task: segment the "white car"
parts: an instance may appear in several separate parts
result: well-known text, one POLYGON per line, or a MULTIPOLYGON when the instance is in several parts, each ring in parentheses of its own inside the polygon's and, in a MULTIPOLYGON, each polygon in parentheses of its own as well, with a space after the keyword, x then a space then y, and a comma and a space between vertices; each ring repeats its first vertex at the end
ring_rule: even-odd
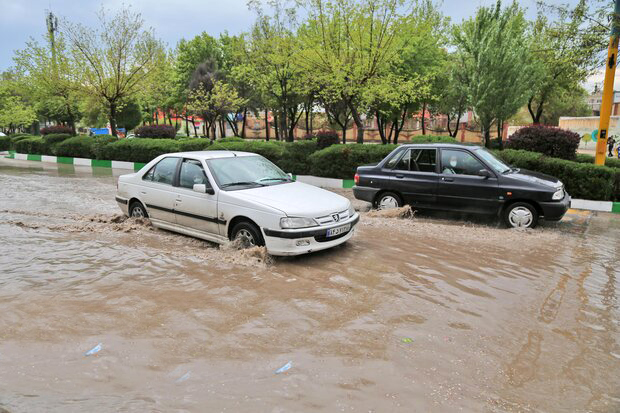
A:
POLYGON ((116 200, 124 213, 133 217, 148 217, 154 226, 218 243, 242 238, 250 245, 265 245, 269 253, 275 255, 296 255, 330 248, 348 241, 352 236, 359 217, 348 199, 336 194, 311 185, 292 181, 288 175, 264 157, 253 153, 225 151, 203 151, 164 154, 154 159, 137 172, 119 177, 116 200))

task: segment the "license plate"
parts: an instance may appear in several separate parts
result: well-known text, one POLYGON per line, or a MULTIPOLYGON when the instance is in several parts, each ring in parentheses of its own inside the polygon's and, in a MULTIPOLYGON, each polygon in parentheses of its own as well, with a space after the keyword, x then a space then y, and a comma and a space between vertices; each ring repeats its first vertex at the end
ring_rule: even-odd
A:
POLYGON ((333 228, 327 230, 326 237, 331 237, 339 235, 347 232, 350 230, 351 226, 352 225, 348 224, 347 225, 339 227, 333 228))

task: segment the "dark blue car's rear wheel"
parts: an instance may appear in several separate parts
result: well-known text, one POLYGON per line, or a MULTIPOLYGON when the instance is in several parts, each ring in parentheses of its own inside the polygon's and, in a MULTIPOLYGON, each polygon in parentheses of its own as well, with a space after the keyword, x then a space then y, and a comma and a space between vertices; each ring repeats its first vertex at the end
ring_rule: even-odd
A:
POLYGON ((402 200, 398 194, 391 192, 382 192, 376 197, 375 202, 375 207, 379 209, 388 209, 402 207, 403 205, 402 200))

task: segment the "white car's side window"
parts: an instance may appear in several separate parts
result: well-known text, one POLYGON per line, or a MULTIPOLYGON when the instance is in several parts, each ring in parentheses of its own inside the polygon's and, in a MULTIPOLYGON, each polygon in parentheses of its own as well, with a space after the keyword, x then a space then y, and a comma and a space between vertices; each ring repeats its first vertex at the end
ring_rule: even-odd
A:
POLYGON ((210 187, 210 185, 200 161, 191 159, 185 159, 181 165, 180 175, 179 180, 179 186, 185 188, 192 189, 194 184, 204 184, 210 187))
POLYGON ((167 157, 160 161, 153 167, 143 176, 143 180, 165 184, 172 185, 178 162, 179 158, 173 157, 167 157))

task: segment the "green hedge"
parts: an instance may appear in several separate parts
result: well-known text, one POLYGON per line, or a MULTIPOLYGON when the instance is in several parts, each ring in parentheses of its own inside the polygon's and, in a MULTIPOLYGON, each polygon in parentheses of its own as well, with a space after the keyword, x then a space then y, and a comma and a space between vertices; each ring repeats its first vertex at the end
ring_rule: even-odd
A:
POLYGON ((10 136, 11 145, 11 149, 16 149, 16 143, 22 140, 27 139, 34 138, 38 138, 37 136, 25 134, 16 134, 10 136))
POLYGON ((21 139, 15 142, 14 143, 15 150, 19 153, 30 154, 47 154, 47 146, 44 140, 40 137, 24 137, 24 139, 21 139))
POLYGON ((232 142, 218 143, 216 142, 206 150, 221 150, 240 151, 257 153, 268 159, 277 165, 280 165, 284 151, 284 146, 282 142, 274 141, 276 142, 250 141, 245 141, 241 142, 232 142))
POLYGON ((521 150, 512 150, 508 149, 495 154, 505 162, 515 167, 539 172, 554 176, 563 182, 569 194, 574 198, 594 200, 615 201, 620 200, 620 169, 577 162, 555 158, 547 157, 540 153, 521 150))
POLYGON ((178 140, 180 151, 199 151, 206 150, 211 144, 210 140, 205 138, 191 138, 189 139, 184 139, 178 140))
POLYGON ((318 146, 316 140, 307 140, 290 143, 290 142, 282 144, 283 148, 283 153, 278 165, 283 171, 297 175, 309 175, 311 170, 311 165, 310 156, 318 150, 318 146))
POLYGON ((6 151, 10 149, 11 149, 11 138, 8 136, 0 136, 0 151, 6 151))
MULTIPOLYGON (((585 163, 594 164, 594 161, 595 157, 591 155, 585 154, 577 154, 576 157, 575 161, 581 163, 585 163)), ((607 157, 605 161, 605 166, 611 167, 614 168, 620 168, 620 159, 616 158, 607 157)))
POLYGON ((435 135, 420 135, 412 137, 408 143, 416 144, 423 143, 451 143, 455 144, 460 143, 454 138, 449 136, 435 135))
POLYGON ((147 163, 156 157, 162 154, 181 151, 180 146, 180 141, 167 139, 138 138, 140 139, 122 139, 112 143, 103 146, 98 156, 99 159, 125 161, 132 162, 147 163))
POLYGON ((398 146, 395 145, 355 144, 348 144, 344 145, 334 145, 316 152, 310 156, 310 174, 317 176, 345 179, 352 179, 355 173, 357 166, 379 162, 398 146))
POLYGON ((54 151, 55 155, 60 156, 67 157, 90 158, 94 158, 94 154, 93 152, 95 140, 93 137, 85 136, 75 136, 56 144, 54 151))
POLYGON ((69 134, 65 134, 59 133, 57 134, 49 134, 45 135, 42 137, 46 144, 50 146, 54 145, 72 137, 73 136, 69 134))

